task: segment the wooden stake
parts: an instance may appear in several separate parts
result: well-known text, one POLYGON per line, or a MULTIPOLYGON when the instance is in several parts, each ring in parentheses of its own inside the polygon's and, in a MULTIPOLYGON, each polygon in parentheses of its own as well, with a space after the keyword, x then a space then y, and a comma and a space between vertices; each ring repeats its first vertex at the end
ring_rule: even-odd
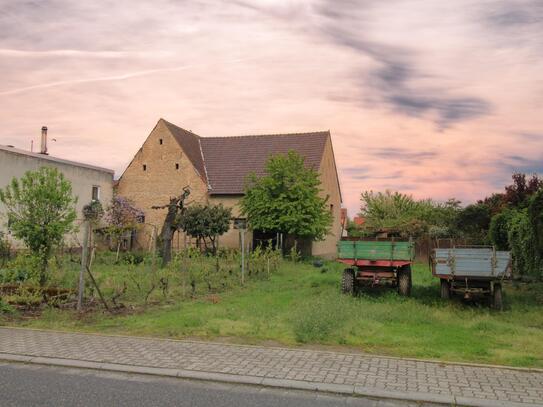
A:
POLYGON ((84 224, 84 228, 83 243, 81 261, 81 265, 79 277, 78 294, 77 310, 82 311, 84 288, 84 275, 87 267, 88 261, 88 250, 90 227, 89 222, 85 220, 84 224))

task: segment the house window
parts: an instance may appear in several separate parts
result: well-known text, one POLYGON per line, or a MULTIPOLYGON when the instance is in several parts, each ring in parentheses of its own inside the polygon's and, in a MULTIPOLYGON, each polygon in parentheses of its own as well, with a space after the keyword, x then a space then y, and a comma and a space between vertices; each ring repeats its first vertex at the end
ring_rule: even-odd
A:
POLYGON ((176 170, 179 170, 179 163, 176 163, 175 166, 176 170))
POLYGON ((98 186, 93 186, 92 189, 92 201, 99 201, 100 197, 100 187, 98 186))
POLYGON ((147 168, 146 164, 143 164, 143 171, 146 171, 147 169, 147 168))
POLYGON ((163 143, 163 139, 159 139, 159 144, 162 145, 163 143))

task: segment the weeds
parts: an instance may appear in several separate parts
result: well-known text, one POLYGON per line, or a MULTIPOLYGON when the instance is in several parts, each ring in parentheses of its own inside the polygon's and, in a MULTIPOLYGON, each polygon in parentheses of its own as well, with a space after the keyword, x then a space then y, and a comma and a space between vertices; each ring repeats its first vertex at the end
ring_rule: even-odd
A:
POLYGON ((349 318, 349 314, 354 311, 354 306, 353 299, 342 296, 337 293, 328 293, 322 296, 319 296, 305 303, 295 311, 292 321, 292 326, 295 337, 298 342, 304 343, 329 341, 331 337, 337 336, 338 332, 349 318))

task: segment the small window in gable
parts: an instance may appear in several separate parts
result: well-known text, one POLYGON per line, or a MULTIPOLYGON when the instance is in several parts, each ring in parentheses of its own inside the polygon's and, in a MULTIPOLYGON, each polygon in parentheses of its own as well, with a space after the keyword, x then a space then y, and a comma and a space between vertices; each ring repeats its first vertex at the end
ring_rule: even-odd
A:
POLYGON ((163 143, 163 139, 159 139, 159 144, 162 145, 163 143))
POLYGON ((175 166, 176 170, 179 170, 179 163, 176 163, 175 166))
POLYGON ((147 168, 146 164, 143 164, 143 171, 146 171, 147 169, 147 168))

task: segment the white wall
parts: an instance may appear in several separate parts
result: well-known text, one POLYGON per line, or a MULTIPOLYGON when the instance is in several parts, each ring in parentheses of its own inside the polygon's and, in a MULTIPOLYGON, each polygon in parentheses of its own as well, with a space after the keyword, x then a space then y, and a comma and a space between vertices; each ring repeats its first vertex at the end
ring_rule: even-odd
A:
MULTIPOLYGON (((106 170, 76 165, 58 161, 46 157, 42 158, 37 154, 22 154, 2 148, 0 151, 0 188, 3 188, 10 183, 13 178, 21 178, 28 170, 36 170, 43 166, 54 167, 58 169, 72 184, 72 189, 73 193, 78 199, 76 210, 79 224, 82 218, 82 208, 92 200, 92 186, 100 186, 100 200, 105 209, 109 204, 113 195, 113 173, 106 170)), ((4 207, 0 202, 0 232, 6 233, 15 247, 21 247, 20 243, 15 241, 8 233, 6 224, 7 220, 4 207)), ((82 240, 81 232, 66 237, 67 243, 71 245, 78 245, 82 240)))

